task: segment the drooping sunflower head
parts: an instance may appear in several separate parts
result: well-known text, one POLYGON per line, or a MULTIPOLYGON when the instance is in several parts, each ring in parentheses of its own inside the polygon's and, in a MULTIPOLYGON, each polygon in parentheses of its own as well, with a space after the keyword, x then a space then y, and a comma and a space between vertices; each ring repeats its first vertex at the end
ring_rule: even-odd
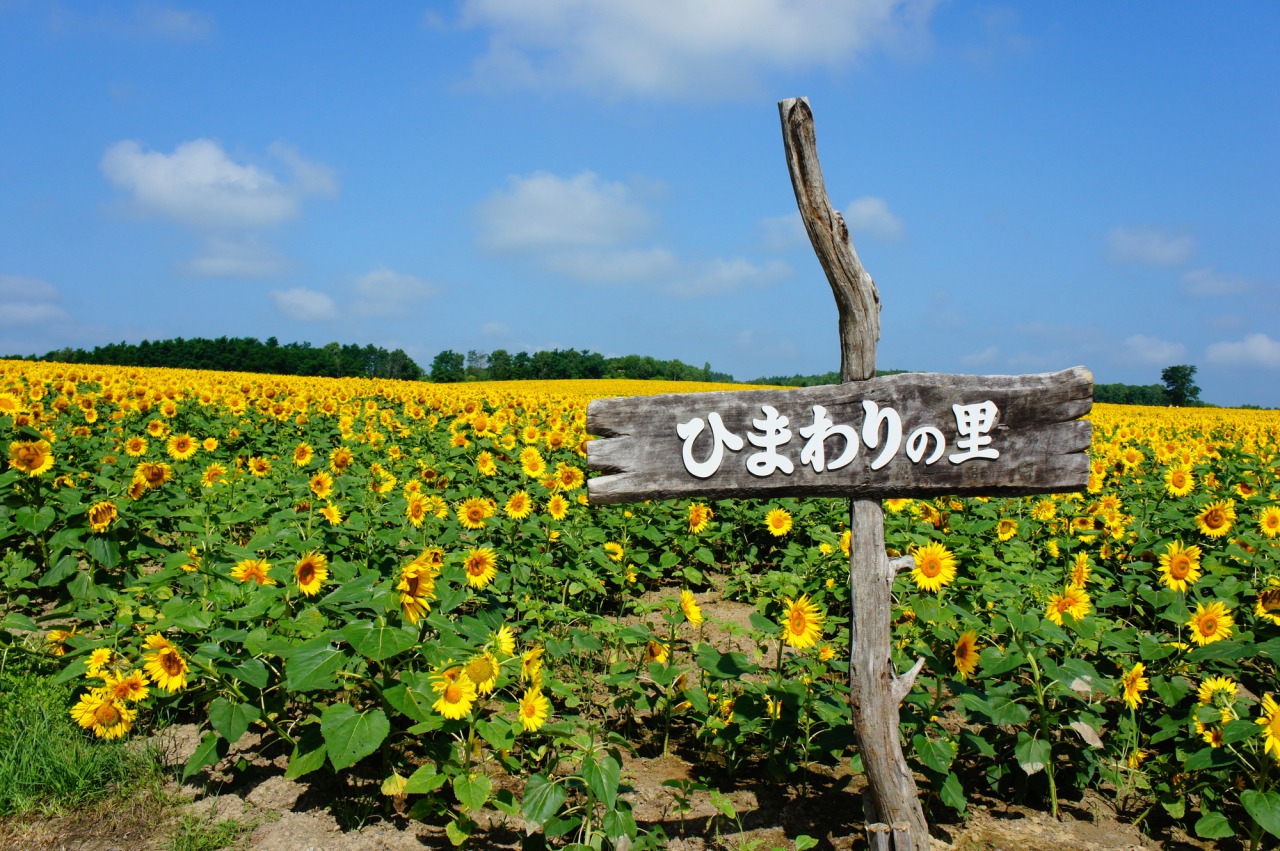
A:
POLYGON ((978 665, 979 657, 976 631, 970 630, 963 633, 958 637, 953 649, 953 659, 956 669, 962 680, 972 676, 978 665))
POLYGON ((48 471, 53 465, 52 445, 44 439, 36 441, 23 441, 11 442, 9 446, 9 466, 26 474, 30 477, 38 476, 48 471))
POLYGON ((1230 530, 1236 518, 1234 499, 1214 501, 1205 506, 1197 515, 1195 520, 1198 530, 1207 537, 1218 538, 1225 536, 1230 530))
POLYGON ((697 627, 703 623, 704 618, 700 608, 692 592, 687 589, 682 589, 680 596, 680 609, 690 624, 697 627))

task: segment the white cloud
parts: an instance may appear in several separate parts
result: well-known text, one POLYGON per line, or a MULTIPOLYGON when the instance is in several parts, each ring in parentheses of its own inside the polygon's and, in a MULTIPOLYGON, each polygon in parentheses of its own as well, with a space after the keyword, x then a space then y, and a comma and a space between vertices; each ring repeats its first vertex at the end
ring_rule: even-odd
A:
POLYGON ((550 252, 545 259, 546 267, 580 282, 613 284, 632 283, 662 279, 669 280, 673 277, 681 274, 680 262, 671 251, 661 247, 639 248, 620 247, 615 249, 550 252))
POLYGON ((669 283, 665 288, 671 294, 687 298, 711 295, 720 295, 739 291, 743 289, 767 286, 790 275, 791 268, 782 262, 774 262, 761 266, 742 258, 735 257, 730 259, 717 258, 700 268, 692 270, 692 275, 669 283))
POLYGON ((338 312, 334 301, 328 294, 304 288, 294 288, 281 291, 272 291, 270 295, 277 309, 289 318, 302 322, 310 322, 323 321, 337 318, 338 312))
POLYGON ((491 321, 485 323, 481 328, 482 335, 492 338, 505 338, 510 336, 510 328, 504 323, 497 321, 491 321))
POLYGON ((749 94, 759 88, 761 78, 768 72, 802 72, 815 68, 840 69, 876 47, 911 43, 923 38, 935 0, 703 0, 697 3, 671 0, 465 0, 461 15, 461 25, 488 31, 488 51, 475 62, 474 73, 479 84, 505 88, 577 89, 607 96, 686 97, 705 99, 749 94))
POLYGON ((136 4, 130 16, 108 5, 99 10, 86 12, 65 4, 54 4, 51 15, 51 26, 56 33, 86 33, 124 39, 149 39, 176 42, 190 42, 208 40, 215 32, 214 18, 203 12, 169 7, 158 3, 148 2, 136 4))
POLYGON ((361 315, 385 317, 397 315, 436 294, 436 288, 422 278, 380 267, 365 274, 358 279, 355 286, 357 300, 354 306, 355 311, 361 315))
POLYGON ((1194 237, 1187 235, 1180 235, 1149 227, 1130 227, 1116 226, 1107 233, 1107 245, 1112 261, 1155 266, 1179 266, 1189 261, 1196 248, 1194 237))
POLYGON ((757 228, 763 247, 770 251, 781 252, 787 251, 810 244, 801 216, 797 211, 786 215, 765 218, 758 222, 757 228))
POLYGON ((144 150, 137 141, 125 140, 110 147, 102 158, 101 169, 110 182, 131 194, 134 204, 141 211, 181 222, 197 229, 258 229, 273 226, 296 217, 304 195, 336 193, 336 181, 326 167, 303 160, 292 148, 276 143, 269 150, 293 173, 294 181, 286 184, 262 167, 234 162, 216 141, 198 138, 178 145, 172 154, 144 150))
POLYGON ((1141 363, 1150 364, 1169 364, 1183 359, 1187 352, 1186 345, 1143 335, 1131 335, 1123 341, 1124 352, 1128 357, 1141 363))
POLYGON ((252 279, 273 277, 286 271, 289 266, 288 261, 268 245, 253 237, 241 237, 209 236, 203 242, 201 253, 183 264, 181 268, 184 273, 193 277, 252 279))
POLYGON ((612 245, 635 238, 649 229, 652 220, 645 209, 634 200, 632 190, 623 183, 605 181, 590 170, 566 179, 540 170, 529 177, 512 176, 508 182, 508 189, 494 194, 478 206, 481 228, 481 245, 500 251, 523 251, 568 246, 595 246, 612 245))
POLYGON ((1223 365, 1259 366, 1274 369, 1280 369, 1280 342, 1262 333, 1255 333, 1246 336, 1242 341, 1212 343, 1206 350, 1206 358, 1213 363, 1223 365))
POLYGON ((38 325, 69 320, 69 315, 60 303, 61 296, 57 288, 42 279, 15 275, 0 275, 0 326, 10 327, 38 325))
POLYGON ((889 242, 901 240, 905 233, 905 226, 901 219, 891 212, 883 199, 872 196, 863 196, 851 202, 842 214, 851 232, 859 231, 869 233, 879 239, 889 242))
POLYGON ((993 345, 981 350, 961 357, 961 363, 968 366, 975 367, 987 366, 997 362, 1000 354, 999 348, 993 345))
POLYGON ((1232 295, 1250 292, 1253 288, 1253 283, 1246 279, 1226 276, 1209 267, 1205 267, 1187 272, 1183 276, 1183 288, 1186 293, 1196 296, 1219 296, 1232 295))

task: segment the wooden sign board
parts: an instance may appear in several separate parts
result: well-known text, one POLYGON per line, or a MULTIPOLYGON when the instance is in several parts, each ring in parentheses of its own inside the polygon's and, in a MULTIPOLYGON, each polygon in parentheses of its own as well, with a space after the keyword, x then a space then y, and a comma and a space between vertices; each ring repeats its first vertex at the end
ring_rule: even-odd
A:
POLYGON ((732 391, 598 399, 588 404, 587 431, 602 438, 587 443, 587 467, 608 474, 588 480, 589 500, 596 505, 682 497, 724 498, 728 497, 831 496, 866 498, 924 497, 948 494, 1004 496, 1082 490, 1088 485, 1091 425, 1080 419, 1092 408, 1093 378, 1088 369, 1077 367, 1060 372, 1020 376, 979 376, 908 373, 843 384, 787 390, 732 391))

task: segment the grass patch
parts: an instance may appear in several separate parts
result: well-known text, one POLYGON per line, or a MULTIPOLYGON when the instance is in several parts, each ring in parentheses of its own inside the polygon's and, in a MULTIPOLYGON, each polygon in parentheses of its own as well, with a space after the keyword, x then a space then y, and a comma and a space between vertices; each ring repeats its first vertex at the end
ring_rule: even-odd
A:
POLYGON ((225 819, 221 820, 184 814, 180 816, 166 846, 166 851, 216 851, 234 845, 257 825, 256 820, 225 819))
POLYGON ((132 742, 97 740, 74 723, 69 714, 74 688, 73 684, 53 682, 56 671, 48 661, 32 655, 6 653, 0 661, 0 817, 55 815, 91 805, 110 796, 119 797, 159 783, 163 772, 157 754, 132 742))

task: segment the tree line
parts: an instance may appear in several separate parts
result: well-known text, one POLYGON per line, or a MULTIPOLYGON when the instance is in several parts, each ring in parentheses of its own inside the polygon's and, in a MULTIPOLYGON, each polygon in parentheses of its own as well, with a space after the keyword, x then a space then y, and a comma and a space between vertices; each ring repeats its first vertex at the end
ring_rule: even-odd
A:
POLYGON ((559 349, 512 353, 502 348, 487 353, 471 349, 464 355, 451 349, 440 352, 432 362, 428 377, 435 383, 451 383, 467 381, 589 379, 616 378, 733 383, 735 379, 730 374, 714 371, 707 362, 701 368, 686 364, 677 359, 661 360, 649 356, 633 355, 610 357, 589 350, 559 349))
POLYGON ((307 342, 282 344, 273 336, 262 342, 254 338, 230 338, 223 336, 216 339, 195 338, 108 344, 91 349, 63 348, 32 359, 67 363, 169 368, 202 369, 307 376, 380 378, 418 380, 424 377, 423 369, 401 349, 391 351, 371 345, 362 346, 332 342, 316 348, 307 342))

